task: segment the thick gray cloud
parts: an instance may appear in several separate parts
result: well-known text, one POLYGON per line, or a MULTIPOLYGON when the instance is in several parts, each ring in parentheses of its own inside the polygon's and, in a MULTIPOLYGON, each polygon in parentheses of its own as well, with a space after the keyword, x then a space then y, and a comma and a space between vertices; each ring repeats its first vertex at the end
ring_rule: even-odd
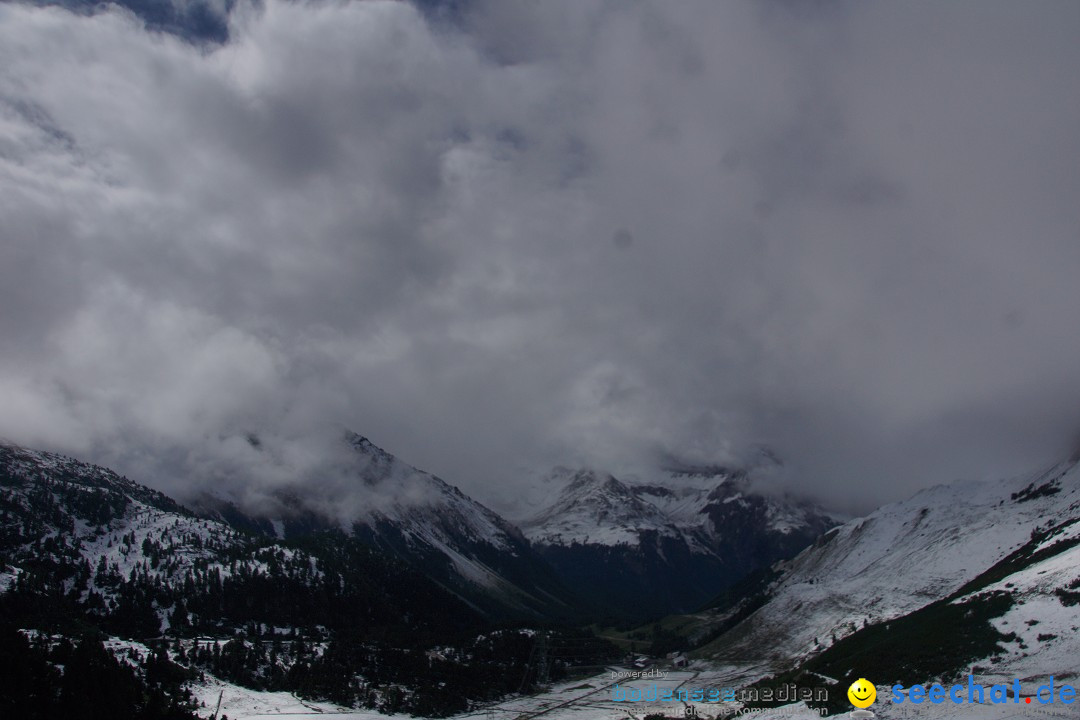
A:
POLYGON ((629 473, 669 456, 691 461, 736 461, 766 443, 784 457, 790 486, 861 508, 960 475, 1013 472, 1066 451, 1080 427, 1080 82, 1080 6, 1070 3, 630 3, 482 0, 463 7, 451 25, 401 2, 266 2, 233 7, 227 44, 205 48, 153 31, 119 8, 83 17, 58 8, 0 4, 0 436, 108 462, 164 488, 183 491, 230 478, 239 485, 283 483, 315 462, 328 427, 344 424, 486 501, 511 510, 522 479, 553 464, 590 463, 629 473), (276 449, 269 464, 242 439, 250 432, 276 449))

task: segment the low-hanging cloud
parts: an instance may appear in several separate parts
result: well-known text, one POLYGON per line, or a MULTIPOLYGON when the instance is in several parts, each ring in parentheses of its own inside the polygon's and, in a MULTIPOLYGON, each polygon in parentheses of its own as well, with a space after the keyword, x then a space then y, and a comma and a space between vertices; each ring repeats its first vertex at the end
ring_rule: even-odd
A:
POLYGON ((663 4, 478 0, 441 15, 396 2, 265 2, 230 5, 228 41, 210 46, 148 29, 137 17, 115 6, 84 16, 55 7, 0 6, 0 436, 105 462, 165 489, 190 494, 222 480, 275 486, 317 464, 305 439, 344 425, 497 506, 513 509, 514 487, 536 469, 579 462, 630 472, 666 457, 691 462, 737 461, 764 443, 783 457, 792 488, 861 508, 955 476, 1013 472, 1068 451, 1080 420, 1080 82, 1080 6, 1003 3, 893 4, 750 2, 663 4), (260 465, 242 439, 251 434, 282 450, 260 465))

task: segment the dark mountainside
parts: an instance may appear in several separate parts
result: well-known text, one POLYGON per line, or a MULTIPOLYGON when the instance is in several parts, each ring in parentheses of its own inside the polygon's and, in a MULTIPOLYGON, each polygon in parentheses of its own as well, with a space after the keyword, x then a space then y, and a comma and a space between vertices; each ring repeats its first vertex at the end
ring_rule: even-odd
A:
MULTIPOLYGON (((33 662, 25 669, 39 679, 24 686, 48 696, 42 707, 55 709, 80 699, 107 708, 108 694, 132 687, 131 717, 185 717, 192 707, 185 685, 207 673, 254 689, 285 690, 346 705, 439 717, 532 686, 537 670, 529 665, 535 634, 520 623, 496 621, 399 559, 362 543, 356 536, 331 528, 288 539, 275 539, 194 514, 163 495, 104 469, 54 454, 0 446, 0 637, 5 663, 32 647, 33 662), (69 691, 50 682, 48 669, 73 652, 97 673, 124 678, 69 691), (129 639, 148 652, 142 662, 115 667, 100 645, 109 636, 129 639)), ((575 647, 579 662, 602 663, 614 657, 610 646, 572 628, 551 627, 550 633, 575 647)), ((11 709, 22 709, 30 699, 19 692, 4 696, 11 709)), ((552 676, 565 672, 566 663, 553 658, 552 676)))

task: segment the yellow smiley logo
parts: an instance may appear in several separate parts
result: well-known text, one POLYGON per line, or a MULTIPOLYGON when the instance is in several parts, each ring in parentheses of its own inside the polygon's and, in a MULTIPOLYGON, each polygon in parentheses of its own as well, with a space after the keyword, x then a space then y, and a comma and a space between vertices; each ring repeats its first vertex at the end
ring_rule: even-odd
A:
POLYGON ((873 704, 876 698, 876 689, 874 685, 864 678, 860 678, 853 683, 849 688, 847 694, 850 702, 857 708, 866 708, 873 704))

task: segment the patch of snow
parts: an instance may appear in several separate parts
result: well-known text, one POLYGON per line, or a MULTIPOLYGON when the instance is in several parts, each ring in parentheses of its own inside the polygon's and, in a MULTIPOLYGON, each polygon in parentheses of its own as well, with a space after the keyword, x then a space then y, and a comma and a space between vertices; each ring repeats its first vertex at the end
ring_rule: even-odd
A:
POLYGON ((370 710, 357 710, 323 702, 303 700, 291 693, 283 692, 257 691, 222 681, 207 675, 207 682, 192 685, 193 694, 202 707, 197 712, 200 716, 208 718, 212 715, 221 696, 221 715, 227 715, 232 720, 260 720, 285 716, 293 720, 305 720, 309 718, 336 718, 358 720, 385 720, 390 719, 405 720, 410 717, 406 715, 389 715, 370 710))
POLYGON ((21 568, 12 568, 8 567, 0 571, 0 593, 5 592, 13 586, 21 572, 21 568))

